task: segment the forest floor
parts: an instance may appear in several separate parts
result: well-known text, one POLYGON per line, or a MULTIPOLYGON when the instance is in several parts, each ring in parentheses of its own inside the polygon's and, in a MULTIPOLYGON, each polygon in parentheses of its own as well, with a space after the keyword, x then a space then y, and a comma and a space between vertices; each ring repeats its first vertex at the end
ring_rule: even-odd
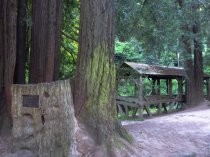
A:
POLYGON ((210 157, 210 106, 207 105, 207 103, 205 103, 193 108, 187 109, 183 111, 170 114, 166 114, 163 116, 154 117, 143 121, 123 121, 122 123, 123 125, 135 139, 135 144, 139 152, 140 156, 145 157, 210 157))
MULTIPOLYGON (((135 144, 138 150, 141 157, 210 157, 210 107, 205 103, 193 108, 187 109, 183 111, 150 118, 143 121, 123 121, 122 124, 136 140, 135 139, 135 144)), ((4 156, 5 153, 9 153, 9 149, 11 145, 11 136, 0 136, 0 157, 4 156)))

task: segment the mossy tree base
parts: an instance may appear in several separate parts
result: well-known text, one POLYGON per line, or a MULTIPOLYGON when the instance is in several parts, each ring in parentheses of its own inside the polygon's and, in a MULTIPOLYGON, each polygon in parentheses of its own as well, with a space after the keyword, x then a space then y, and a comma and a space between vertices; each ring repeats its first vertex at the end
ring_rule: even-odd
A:
POLYGON ((79 156, 83 156, 98 157, 138 157, 140 156, 134 145, 131 143, 132 139, 128 133, 122 128, 118 126, 118 128, 116 133, 114 136, 110 136, 108 139, 101 144, 99 145, 93 136, 94 135, 90 133, 88 128, 86 128, 83 124, 79 122, 78 125, 76 133, 76 138, 77 144, 76 148, 78 157, 79 156), (122 137, 118 134, 119 128, 123 129, 119 132, 124 132, 123 135, 125 137, 122 137), (128 138, 131 141, 127 141, 128 138), (127 139, 124 138, 126 137, 127 139))

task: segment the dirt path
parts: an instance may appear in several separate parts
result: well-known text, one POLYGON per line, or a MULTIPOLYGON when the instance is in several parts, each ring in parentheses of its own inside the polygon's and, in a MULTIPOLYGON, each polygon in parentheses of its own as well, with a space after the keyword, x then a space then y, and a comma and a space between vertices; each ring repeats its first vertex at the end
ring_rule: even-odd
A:
POLYGON ((141 122, 133 121, 126 121, 122 122, 124 126, 133 136, 136 140, 136 144, 140 153, 142 157, 203 157, 210 157, 210 107, 203 103, 201 106, 188 110, 174 114, 154 118, 145 120, 141 122))
MULTIPOLYGON (((141 157, 210 157, 210 106, 203 104, 201 106, 181 112, 145 120, 143 121, 126 121, 122 122, 125 128, 135 137, 136 141, 136 145, 138 150, 141 157)), ((11 145, 11 137, 0 137, 0 157, 2 157, 4 153, 9 153, 9 148, 11 145)))
POLYGON ((9 151, 11 144, 11 137, 9 136, 3 136, 5 137, 0 136, 0 157, 1 157, 10 152, 10 149, 9 151))

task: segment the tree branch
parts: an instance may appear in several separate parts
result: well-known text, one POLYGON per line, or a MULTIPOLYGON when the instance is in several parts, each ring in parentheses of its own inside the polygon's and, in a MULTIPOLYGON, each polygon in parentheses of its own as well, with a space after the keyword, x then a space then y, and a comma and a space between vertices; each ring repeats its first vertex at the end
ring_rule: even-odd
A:
POLYGON ((74 40, 72 41, 78 42, 78 39, 71 37, 70 35, 63 31, 61 31, 62 35, 68 38, 69 39, 74 40))
POLYGON ((66 48, 62 43, 61 45, 64 49, 66 51, 70 54, 73 60, 73 63, 76 64, 76 61, 74 55, 70 52, 68 48, 66 48))

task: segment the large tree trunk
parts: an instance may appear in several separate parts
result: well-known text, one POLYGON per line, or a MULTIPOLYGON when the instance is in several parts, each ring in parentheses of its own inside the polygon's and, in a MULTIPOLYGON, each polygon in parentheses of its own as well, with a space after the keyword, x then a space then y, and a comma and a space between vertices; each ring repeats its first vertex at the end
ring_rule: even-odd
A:
POLYGON ((200 26, 196 21, 195 24, 193 27, 193 33, 195 34, 194 43, 194 73, 195 83, 196 99, 197 100, 196 103, 200 103, 204 101, 204 96, 203 92, 204 84, 203 69, 203 65, 202 48, 201 43, 198 35, 200 32, 200 26))
POLYGON ((196 102, 196 96, 195 85, 194 68, 192 54, 191 43, 191 39, 188 37, 183 37, 184 50, 185 50, 184 54, 185 58, 185 62, 184 66, 186 73, 186 99, 187 105, 194 105, 196 102))
MULTIPOLYGON (((203 68, 202 53, 201 44, 199 40, 198 35, 200 32, 200 28, 199 23, 198 23, 195 18, 194 24, 195 23, 194 25, 190 25, 185 23, 183 23, 182 29, 185 34, 189 34, 193 33, 195 35, 194 39, 189 36, 183 35, 183 43, 185 52, 185 69, 187 77, 186 80, 186 101, 187 105, 196 105, 204 101, 203 88, 203 68), (194 54, 194 58, 192 57, 192 53, 194 54), (192 50, 192 46, 193 44, 193 48, 192 50)), ((185 0, 178 0, 179 6, 180 6, 182 10, 187 4, 186 4, 185 0)), ((194 10, 196 13, 196 9, 199 9, 199 4, 198 6, 194 6, 193 4, 188 4, 188 5, 193 5, 191 6, 193 11, 194 10)))
MULTIPOLYGON (((15 63, 16 51, 16 1, 14 0, 6 1, 8 0, 3 0, 1 1, 0 2, 0 92, 0 96, 3 100, 4 104, 0 105, 2 106, 6 106, 6 111, 8 112, 4 113, 8 116, 10 116, 11 104, 11 96, 10 89, 11 85, 13 82, 15 63)), ((7 122, 5 123, 8 123, 8 119, 7 122)))
POLYGON ((92 131, 96 138, 96 141, 100 144, 106 140, 109 136, 113 135, 116 109, 115 102, 115 70, 113 54, 114 46, 114 5, 112 0, 99 0, 91 1, 81 0, 81 20, 80 37, 79 41, 80 45, 77 67, 76 76, 76 80, 75 85, 76 89, 74 92, 74 103, 75 107, 76 115, 80 117, 87 125, 91 127, 92 131))
POLYGON ((26 31, 27 25, 26 27, 27 9, 27 1, 25 0, 19 0, 18 3, 17 21, 17 48, 16 65, 15 70, 14 83, 23 84, 25 83, 25 74, 26 56, 26 31))
MULTIPOLYGON (((87 150, 85 153, 91 156, 100 156, 104 157, 111 156, 116 156, 114 149, 115 149, 115 142, 120 140, 119 134, 124 137, 129 137, 125 130, 117 123, 116 116, 115 89, 115 81, 114 48, 114 0, 92 0, 94 1, 81 0, 80 25, 80 29, 79 50, 75 81, 74 96, 74 101, 76 116, 85 126, 90 135, 99 149, 96 148, 87 150)), ((81 147, 78 147, 79 151, 84 153, 81 147)), ((131 152, 126 149, 125 148, 125 153, 131 152)), ((134 157, 137 154, 133 154, 134 157)))
POLYGON ((58 76, 54 72, 58 72, 58 70, 54 70, 54 67, 58 66, 57 63, 57 59, 59 51, 60 44, 60 38, 61 10, 62 0, 57 1, 58 0, 37 0, 32 2, 32 20, 33 24, 32 29, 32 50, 30 60, 30 82, 32 83, 45 82, 49 82, 54 80, 55 76, 58 76))

